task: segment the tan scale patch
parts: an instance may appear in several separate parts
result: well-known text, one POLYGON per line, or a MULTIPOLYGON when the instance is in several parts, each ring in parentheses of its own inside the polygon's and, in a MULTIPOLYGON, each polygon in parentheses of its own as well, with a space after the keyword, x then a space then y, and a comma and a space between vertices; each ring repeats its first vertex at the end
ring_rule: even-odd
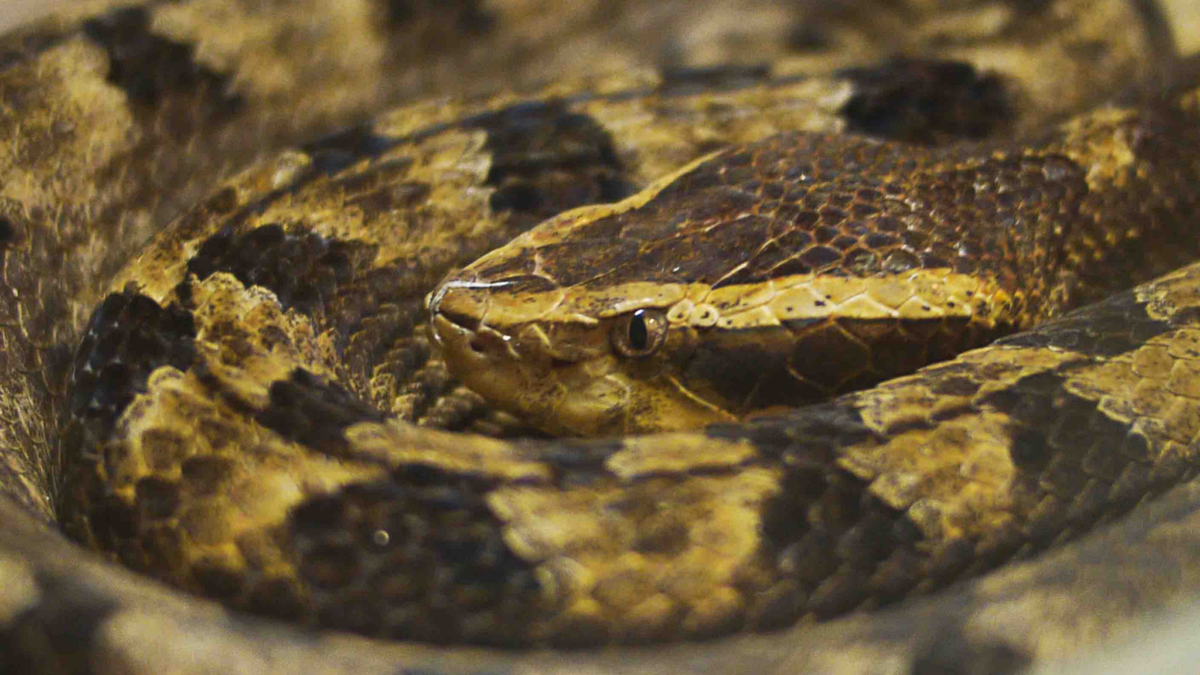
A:
POLYGON ((525 457, 511 444, 495 439, 479 436, 466 436, 417 427, 393 420, 385 423, 364 422, 352 425, 345 430, 345 436, 350 445, 349 455, 390 467, 397 467, 408 464, 428 465, 453 473, 489 477, 504 481, 514 481, 544 483, 553 478, 550 469, 545 463, 525 457))
POLYGON ((286 378, 299 366, 321 377, 332 377, 332 346, 313 333, 311 322, 293 312, 282 313, 273 294, 260 288, 247 289, 229 274, 217 273, 194 287, 197 354, 224 399, 210 400, 213 382, 202 383, 195 374, 162 367, 150 376, 147 393, 138 396, 120 418, 115 437, 121 439, 108 452, 110 459, 100 467, 116 495, 129 504, 138 504, 137 485, 147 475, 179 486, 184 506, 169 520, 143 523, 143 537, 152 537, 172 567, 166 571, 182 586, 194 588, 189 569, 196 564, 244 573, 291 579, 295 574, 276 534, 293 507, 316 495, 329 493, 348 483, 382 477, 387 470, 375 464, 358 464, 327 458, 299 445, 285 441, 229 406, 233 401, 259 409, 269 406, 269 384, 286 378), (190 477, 182 469, 190 459, 227 464, 229 476, 221 489, 215 491, 206 478, 190 477))
POLYGON ((311 45, 319 40, 322 58, 306 67, 339 73, 341 77, 326 75, 322 80, 322 105, 341 101, 340 106, 352 105, 362 98, 361 80, 374 81, 382 77, 386 46, 376 30, 374 6, 360 2, 340 2, 323 10, 320 25, 305 25, 303 19, 318 10, 313 0, 294 2, 294 22, 280 21, 280 17, 270 12, 243 11, 213 3, 182 3, 160 7, 153 15, 152 30, 185 44, 199 42, 194 59, 218 72, 228 71, 235 66, 255 76, 234 82, 238 90, 251 90, 254 96, 263 98, 282 97, 310 85, 314 73, 296 67, 292 50, 270 50, 247 48, 257 44, 283 44, 294 42, 311 45), (228 25, 237 22, 238 30, 212 30, 197 36, 197 28, 228 25))
POLYGON ((1005 388, 1024 377, 1079 360, 1079 355, 1030 349, 988 348, 964 354, 958 361, 972 364, 974 373, 987 373, 986 382, 976 395, 965 396, 929 391, 938 379, 920 375, 899 378, 855 397, 866 426, 887 438, 885 444, 848 447, 837 462, 858 477, 871 483, 870 492, 894 508, 909 511, 909 516, 931 540, 938 541, 969 536, 980 536, 1010 518, 1009 488, 1015 471, 1009 453, 1011 437, 1007 415, 986 412, 952 416, 935 425, 928 422, 936 416, 945 417, 944 411, 965 410, 976 397, 1005 388))
MULTIPOLYGON (((0 201, 11 200, 19 207, 18 218, 46 228, 58 227, 80 239, 68 253, 70 274, 96 275, 112 243, 88 225, 72 221, 93 219, 104 206, 121 197, 97 185, 99 168, 112 165, 125 172, 128 149, 140 140, 140 133, 123 94, 105 82, 109 63, 104 51, 79 35, 52 47, 33 63, 16 62, 5 72, 0 103, 0 121, 6 129, 0 135, 0 201), (33 215, 38 214, 48 222, 39 225, 33 215)), ((98 299, 97 287, 83 287, 76 297, 68 297, 69 316, 54 319, 63 333, 81 328, 98 299)), ((117 236, 142 237, 138 230, 148 222, 144 213, 131 217, 117 236)), ((13 291, 26 285, 24 279, 12 277, 21 268, 4 268, 4 286, 13 291)), ((28 247, 38 233, 30 232, 17 241, 18 250, 28 247)), ((37 283, 51 287, 62 281, 44 278, 37 283)), ((42 296, 41 292, 21 305, 42 296)))
POLYGON ((194 315, 197 326, 196 348, 205 355, 206 365, 219 380, 242 400, 261 410, 269 405, 268 388, 272 382, 286 380, 296 368, 303 368, 323 379, 332 379, 335 372, 333 347, 327 339, 316 335, 310 320, 294 311, 283 312, 274 294, 258 287, 246 288, 233 275, 217 273, 195 286, 193 297, 196 304, 194 315), (283 341, 276 341, 273 336, 286 336, 283 341))
POLYGON ((256 574, 290 579, 295 574, 274 533, 285 523, 290 510, 312 495, 331 493, 344 484, 381 477, 382 469, 367 465, 353 465, 315 455, 306 448, 279 440, 278 436, 237 415, 220 402, 208 399, 196 377, 163 367, 152 374, 145 393, 137 397, 118 421, 118 434, 125 440, 107 452, 112 460, 100 466, 115 494, 127 503, 137 505, 136 485, 149 476, 178 486, 183 504, 174 516, 164 520, 141 520, 141 539, 157 541, 157 548, 173 567, 161 570, 183 587, 194 588, 190 570, 197 562, 245 574, 252 567, 256 574), (182 473, 186 462, 201 458, 223 460, 234 469, 222 490, 212 491, 206 482, 182 473), (172 439, 171 461, 163 462, 163 440, 172 439))
POLYGON ((755 447, 748 442, 725 442, 694 433, 676 433, 629 437, 623 444, 623 449, 611 456, 605 463, 606 468, 623 480, 632 480, 639 477, 658 475, 685 474, 690 471, 700 471, 718 469, 732 469, 754 458, 757 454, 755 447))
POLYGON ((1137 161, 1136 154, 1131 146, 1133 140, 1121 130, 1122 124, 1136 118, 1137 111, 1125 108, 1101 108, 1091 114, 1074 118, 1060 127, 1064 135, 1061 152, 1087 170, 1087 183, 1090 190, 1102 190, 1108 187, 1122 187, 1127 179, 1128 173, 1137 161))
MULTIPOLYGON (((79 36, 54 47, 35 63, 25 66, 32 72, 7 74, 20 82, 25 78, 39 84, 37 95, 45 100, 43 110, 21 115, 20 136, 0 146, 0 166, 5 176, 21 180, 8 180, 0 188, 3 193, 30 207, 52 208, 58 201, 83 205, 94 199, 98 189, 92 179, 96 166, 102 166, 124 151, 125 145, 136 140, 134 121, 123 94, 105 82, 109 63, 102 50, 79 36), (88 133, 74 133, 71 127, 60 122, 66 119, 74 120, 72 125, 85 129, 88 133), (33 153, 27 143, 37 143, 33 153)), ((5 112, 10 115, 19 111, 10 109, 5 112)))
POLYGON ((519 556, 538 565, 537 577, 543 581, 545 605, 565 607, 562 613, 534 631, 538 634, 550 634, 576 622, 604 621, 615 633, 632 635, 659 627, 679 616, 685 630, 699 631, 716 621, 738 616, 743 604, 735 588, 742 583, 762 580, 758 562, 760 514, 763 502, 778 491, 779 473, 772 469, 750 469, 727 476, 695 476, 683 481, 677 477, 651 478, 627 484, 602 483, 565 492, 540 487, 506 486, 488 495, 488 503, 505 525, 504 540, 519 556))
POLYGON ((922 319, 960 316, 991 324, 1011 305, 993 283, 974 276, 952 273, 947 270, 923 270, 902 275, 862 279, 823 276, 794 277, 761 284, 757 289, 740 286, 717 289, 703 298, 716 308, 729 323, 721 322, 721 327, 740 328, 766 327, 785 320, 822 318, 833 316, 851 319, 922 319), (746 311, 765 307, 767 312, 751 313, 746 311))
MULTIPOLYGON (((1009 484, 1015 471, 1009 456, 1010 437, 1007 416, 985 412, 956 416, 940 412, 966 410, 971 401, 1031 375, 1086 360, 1072 352, 1043 349, 993 347, 966 353, 957 361, 971 365, 975 377, 986 378, 978 393, 966 397, 928 390, 938 370, 899 379, 856 396, 864 420, 871 429, 889 438, 885 444, 848 448, 838 463, 871 484, 871 492, 896 509, 905 509, 926 535, 937 540, 966 536, 981 536, 1010 517, 1009 484), (936 416, 946 420, 934 425, 927 423, 936 416), (896 433, 915 424, 919 427, 896 433)), ((1154 337, 1133 351, 1084 368, 1072 367, 1063 387, 1072 394, 1096 402, 1100 411, 1151 441, 1159 462, 1174 454, 1194 460, 1193 442, 1200 437, 1200 359, 1200 330, 1189 328, 1154 337)), ((1167 320, 1181 310, 1200 305, 1200 297, 1189 287, 1200 266, 1194 265, 1137 291, 1153 319, 1167 320)))

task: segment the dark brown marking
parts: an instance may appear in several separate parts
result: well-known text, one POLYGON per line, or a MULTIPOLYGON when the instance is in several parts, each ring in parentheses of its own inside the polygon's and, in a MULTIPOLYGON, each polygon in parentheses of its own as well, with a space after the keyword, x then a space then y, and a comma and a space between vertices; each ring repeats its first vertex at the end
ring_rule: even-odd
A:
POLYGON ((390 481, 349 485, 334 495, 316 498, 294 509, 289 519, 301 574, 321 609, 316 621, 327 627, 395 638, 445 643, 468 639, 482 644, 513 645, 529 638, 524 632, 537 612, 539 586, 529 565, 509 552, 501 537, 502 529, 483 500, 492 483, 444 472, 431 466, 411 465, 398 468, 390 481), (482 634, 469 628, 471 616, 484 611, 496 617, 482 634), (353 570, 372 570, 372 574, 354 574, 353 570), (389 620, 368 620, 388 616, 389 620))
POLYGON ((18 231, 16 226, 13 221, 6 217, 0 217, 0 252, 6 251, 18 240, 18 231))
POLYGON ((307 598, 303 598, 290 580, 278 579, 271 579, 255 585, 247 601, 248 609, 263 616, 276 618, 281 620, 296 619, 305 615, 307 598))
POLYGON ((499 18, 494 10, 485 9, 480 0, 381 0, 384 9, 386 26, 391 30, 414 24, 427 26, 435 23, 444 26, 444 30, 448 36, 458 36, 465 35, 478 38, 492 31, 499 18))
POLYGON ((181 99, 196 103, 202 108, 200 122, 222 122, 237 114, 245 105, 245 100, 231 89, 229 75, 216 72, 195 62, 195 47, 154 34, 151 30, 149 10, 141 7, 117 8, 83 24, 83 33, 105 49, 109 58, 108 82, 122 89, 137 108, 158 109, 172 99, 181 99))
POLYGON ((1146 453, 1146 438, 1123 422, 1111 418, 1102 411, 1097 401, 1088 400, 1068 391, 1067 386, 1072 368, 1068 366, 1057 371, 1044 372, 1024 378, 1005 389, 983 397, 978 404, 1004 412, 1010 417, 1011 457, 1020 472, 1014 492, 1027 505, 1037 505, 1028 515, 1029 523, 1024 526, 1032 535, 1033 543, 1040 547, 1061 539, 1064 531, 1082 531, 1102 514, 1119 514, 1135 505, 1146 494, 1164 489, 1179 477, 1170 473, 1156 478, 1146 476, 1139 493, 1122 496, 1112 489, 1130 464, 1146 453))
POLYGON ((588 204, 618 201, 634 192, 635 188, 626 177, 610 136, 598 121, 584 114, 570 111, 563 101, 550 100, 517 104, 473 119, 467 125, 487 132, 486 148, 494 154, 485 184, 497 188, 489 200, 493 211, 512 211, 521 222, 520 230, 567 209, 588 204))
POLYGON ((770 79, 770 66, 765 64, 725 64, 705 67, 669 67, 661 70, 661 83, 658 88, 663 94, 677 95, 700 91, 726 90, 740 88, 762 83, 770 79))
POLYGON ((318 173, 330 175, 336 174, 348 167, 361 161, 377 157, 398 144, 400 140, 377 134, 370 125, 362 124, 332 133, 301 146, 302 150, 311 155, 313 161, 312 170, 318 173))
POLYGON ((38 600, 7 619, 0 633, 0 643, 6 647, 0 651, 0 673, 38 673, 45 672, 91 674, 95 672, 97 654, 103 652, 108 640, 103 633, 109 628, 108 619, 121 610, 119 602, 105 589, 99 589, 83 580, 75 580, 68 575, 42 576, 38 579, 38 600))
POLYGON ((374 217, 384 215, 396 209, 411 209, 424 202, 432 190, 428 184, 409 182, 381 186, 367 193, 348 197, 346 202, 347 206, 356 206, 362 209, 366 217, 374 217))
POLYGON ((679 372, 680 381, 694 394, 735 414, 747 412, 746 403, 752 401, 760 408, 791 403, 796 399, 811 400, 804 396, 796 396, 803 391, 803 384, 785 375, 789 351, 786 343, 772 345, 767 339, 755 340, 748 331, 731 335, 724 339, 720 336, 714 336, 700 344, 679 372), (767 391, 763 391, 764 380, 769 380, 767 391), (770 377, 784 373, 784 379, 770 377))
POLYGON ((226 568, 201 562, 194 566, 192 570, 192 577, 194 581, 202 590, 205 595, 221 601, 230 601, 243 591, 246 578, 237 572, 226 568))
POLYGON ((822 618, 843 613, 870 601, 885 602, 912 588, 922 579, 923 565, 916 544, 920 539, 902 512, 890 508, 865 493, 865 486, 858 480, 833 468, 801 464, 788 470, 778 497, 771 500, 763 510, 763 545, 768 559, 778 560, 785 575, 793 579, 795 592, 788 606, 771 606, 770 624, 774 625, 808 613, 822 618))
POLYGON ((748 441, 763 455, 797 466, 818 467, 832 465, 837 452, 842 447, 881 439, 865 425, 859 411, 852 406, 836 405, 826 403, 806 408, 803 414, 787 415, 759 420, 753 420, 743 424, 711 424, 704 429, 704 434, 711 438, 728 441, 748 441))
POLYGON ((204 207, 210 214, 217 215, 224 215, 232 212, 239 206, 239 201, 237 190, 231 186, 218 191, 204 202, 204 207))
POLYGON ((847 118, 849 131, 917 143, 945 142, 950 139, 979 139, 991 136, 1009 127, 1017 115, 1004 83, 998 75, 979 72, 969 64, 961 62, 902 58, 897 58, 877 66, 848 69, 840 73, 855 84, 855 92, 839 112, 847 118))
POLYGON ((179 508, 181 501, 179 485, 175 482, 153 477, 147 477, 139 480, 135 486, 137 504, 143 515, 143 521, 161 520, 173 517, 179 508))
POLYGON ((24 30, 17 32, 9 32, 5 39, 3 47, 0 47, 0 69, 7 71, 19 62, 30 62, 43 52, 60 44, 69 37, 71 33, 64 33, 51 29, 26 26, 24 30))
POLYGON ((181 473, 182 479, 194 495, 202 497, 219 494, 221 490, 225 489, 236 472, 235 462, 232 458, 216 455, 204 455, 187 458, 181 465, 181 473))
POLYGON ((288 379, 272 383, 269 390, 269 405, 256 414, 256 420, 285 438, 334 455, 345 446, 344 431, 350 425, 363 421, 382 422, 385 418, 383 413, 362 402, 337 384, 327 382, 303 369, 296 369, 288 379))
POLYGON ((144 392, 150 373, 162 366, 169 365, 184 371, 190 368, 195 357, 194 347, 195 329, 191 314, 176 305, 162 307, 150 298, 130 291, 109 295, 93 313, 75 356, 70 384, 69 409, 71 416, 85 422, 100 441, 107 437, 117 418, 137 393, 144 392))
POLYGON ((1104 301, 1082 308, 1027 332, 999 341, 999 345, 1039 348, 1052 348, 1097 357, 1111 357, 1137 349, 1147 340, 1175 329, 1177 321, 1160 321, 1147 316, 1145 302, 1139 301, 1135 293, 1130 291, 1115 295, 1104 301))
POLYGON ((786 47, 798 52, 815 52, 831 47, 833 39, 829 32, 828 27, 821 25, 805 15, 795 22, 789 31, 785 40, 786 47))
MULTIPOLYGON (((227 228, 208 238, 188 263, 187 272, 202 281, 218 271, 232 274, 248 287, 257 285, 275 293, 284 309, 295 308, 308 314, 321 307, 333 297, 339 285, 350 281, 358 269, 368 265, 375 252, 372 247, 359 243, 327 239, 298 227, 287 232, 279 223, 259 226, 239 236, 227 228)), ((186 281, 179 290, 181 298, 191 297, 186 281)))
POLYGON ((932 637, 913 654, 908 673, 912 675, 967 675, 987 673, 994 675, 1014 675, 1025 672, 1034 664, 1034 656, 1029 651, 1004 641, 976 637, 959 620, 950 626, 942 626, 928 632, 932 637))

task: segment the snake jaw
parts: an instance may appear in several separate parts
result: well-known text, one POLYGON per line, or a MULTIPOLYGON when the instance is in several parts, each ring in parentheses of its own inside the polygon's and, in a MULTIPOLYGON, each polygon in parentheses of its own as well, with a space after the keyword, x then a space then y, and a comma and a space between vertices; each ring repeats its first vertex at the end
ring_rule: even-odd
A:
POLYGON ((545 335, 531 326, 515 337, 482 324, 474 329, 454 319, 454 314, 433 314, 431 331, 442 350, 448 368, 468 386, 486 398, 526 418, 532 423, 550 432, 589 435, 601 433, 616 424, 628 402, 631 388, 618 378, 611 377, 612 359, 599 358, 576 360, 557 358, 541 350, 528 349, 530 342, 544 345, 545 335))
POLYGON ((485 288, 483 283, 452 280, 438 288, 428 299, 431 338, 440 347, 449 370, 477 393, 550 432, 594 435, 613 428, 629 401, 630 385, 613 377, 614 359, 595 341, 604 337, 604 330, 586 321, 576 332, 553 323, 550 329, 535 321, 523 321, 510 325, 493 325, 489 319, 501 320, 507 314, 501 306, 509 306, 494 294, 495 288, 485 288), (566 330, 583 339, 567 340, 555 333, 566 330))

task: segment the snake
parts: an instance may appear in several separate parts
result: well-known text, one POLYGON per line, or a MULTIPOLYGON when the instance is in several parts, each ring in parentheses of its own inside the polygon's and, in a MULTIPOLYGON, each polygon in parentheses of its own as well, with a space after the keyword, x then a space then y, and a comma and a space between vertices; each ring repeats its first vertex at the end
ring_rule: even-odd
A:
MULTIPOLYGON (((329 14, 324 35, 301 7, 263 12, 236 2, 100 4, 67 10, 6 38, 3 65, 7 151, 0 223, 5 275, 4 513, 0 666, 25 672, 547 671, 876 669, 891 649, 916 673, 971 658, 990 671, 1020 669, 1053 648, 1032 640, 980 639, 957 605, 986 602, 988 584, 1055 593, 1055 574, 1104 552, 1118 577, 1131 540, 1184 512, 1194 465, 1197 274, 1189 227, 1196 205, 1196 63, 1174 60, 1154 3, 1065 0, 1027 8, 1007 3, 879 10, 873 23, 817 11, 786 36, 793 51, 822 52, 772 66, 601 69, 602 44, 576 79, 512 84, 510 92, 428 98, 429 81, 456 58, 488 80, 498 52, 541 67, 566 55, 527 56, 544 31, 605 21, 608 13, 507 6, 348 3, 329 14), (198 30, 233 15, 244 20, 246 44, 330 44, 287 66, 198 30), (903 58, 886 58, 889 10, 919 24, 903 58), (843 56, 866 36, 881 46, 874 66, 843 56), (1049 84, 1021 68, 1033 57, 1056 66, 1049 84), (164 590, 160 582, 223 601, 238 613, 164 590), (469 36, 461 55, 438 52, 448 33, 469 36), (346 55, 345 34, 367 39, 346 55), (158 581, 116 570, 117 561, 158 581)), ((1039 622, 1043 635, 1081 635, 1076 623, 1039 622)), ((1096 600, 1096 617, 1135 612, 1096 600)), ((741 27, 755 13, 735 6, 728 21, 741 27)))

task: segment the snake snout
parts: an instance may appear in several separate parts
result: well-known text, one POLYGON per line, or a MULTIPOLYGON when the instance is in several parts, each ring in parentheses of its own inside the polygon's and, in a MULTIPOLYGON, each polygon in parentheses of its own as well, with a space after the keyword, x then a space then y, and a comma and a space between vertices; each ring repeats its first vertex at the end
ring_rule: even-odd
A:
POLYGON ((478 352, 476 339, 483 323, 481 318, 484 305, 470 289, 454 283, 445 283, 427 296, 426 304, 429 315, 431 338, 444 349, 461 350, 465 346, 472 352, 478 352))
POLYGON ((453 363, 461 359, 468 368, 483 367, 509 356, 509 340, 505 334, 487 325, 483 318, 487 300, 480 297, 477 289, 469 285, 459 285, 450 283, 443 286, 430 295, 428 306, 433 337, 453 363))

